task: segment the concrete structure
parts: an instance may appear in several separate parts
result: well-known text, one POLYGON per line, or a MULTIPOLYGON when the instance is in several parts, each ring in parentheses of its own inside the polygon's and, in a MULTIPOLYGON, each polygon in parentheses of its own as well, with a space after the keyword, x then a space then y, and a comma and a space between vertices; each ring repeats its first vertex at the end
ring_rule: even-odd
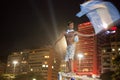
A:
POLYGON ((21 72, 20 68, 21 70, 20 66, 22 61, 22 54, 19 52, 13 52, 12 54, 8 56, 7 66, 6 73, 11 74, 16 74, 21 73, 21 72), (17 61, 17 63, 15 64, 12 62, 17 61))
POLYGON ((112 58, 113 52, 111 50, 111 45, 106 43, 105 43, 102 48, 101 61, 101 73, 103 73, 111 70, 112 66, 112 58))
POLYGON ((42 78, 43 76, 45 80, 57 80, 57 75, 59 74, 57 74, 59 70, 60 64, 60 58, 58 54, 56 53, 55 52, 53 48, 49 47, 45 47, 45 48, 36 49, 32 50, 25 50, 21 52, 14 52, 10 55, 8 56, 8 60, 6 73, 11 74, 26 74, 33 73, 37 75, 38 74, 42 75, 42 78), (13 62, 14 61, 16 62, 13 62))
POLYGON ((115 59, 113 58, 117 55, 115 54, 120 54, 120 28, 118 27, 119 28, 112 27, 115 29, 113 30, 109 30, 109 34, 108 32, 105 34, 107 38, 107 42, 103 45, 102 46, 101 62, 102 65, 101 66, 101 73, 103 73, 107 71, 113 71, 114 70, 114 66, 112 64, 112 59, 115 59))
MULTIPOLYGON (((80 36, 79 39, 80 39, 78 43, 77 44, 76 57, 75 64, 74 68, 76 73, 79 75, 95 76, 98 76, 100 73, 100 53, 101 49, 100 51, 101 48, 100 43, 101 45, 101 41, 99 40, 100 38, 96 35, 97 36, 86 37, 80 36), (77 56, 78 54, 82 54, 84 57, 81 59, 80 60, 77 56)), ((82 33, 83 34, 93 34, 94 32, 94 30, 90 22, 85 22, 87 23, 83 23, 78 25, 78 32, 82 33)))
POLYGON ((5 73, 6 68, 6 64, 0 61, 0 75, 5 73))
POLYGON ((28 60, 29 64, 29 68, 30 70, 28 71, 32 72, 39 73, 46 79, 44 80, 57 80, 57 74, 59 70, 60 64, 59 56, 54 52, 52 48, 43 48, 39 49, 33 50, 33 52, 29 53, 29 62, 28 60))

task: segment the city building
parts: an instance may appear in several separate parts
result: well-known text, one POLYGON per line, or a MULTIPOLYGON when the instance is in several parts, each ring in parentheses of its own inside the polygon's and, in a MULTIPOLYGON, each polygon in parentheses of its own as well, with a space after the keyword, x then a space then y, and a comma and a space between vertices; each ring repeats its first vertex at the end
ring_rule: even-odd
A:
POLYGON ((5 73, 6 68, 6 64, 0 61, 0 75, 5 73))
POLYGON ((59 55, 58 57, 57 53, 54 52, 52 48, 43 48, 34 50, 30 53, 29 54, 29 62, 28 60, 29 64, 29 68, 30 70, 28 71, 32 72, 39 73, 43 76, 45 80, 57 80, 57 75, 59 70, 60 64, 59 55))
POLYGON ((60 66, 60 58, 58 54, 59 53, 55 53, 54 49, 50 47, 47 47, 43 48, 30 50, 26 50, 19 52, 14 52, 10 55, 8 57, 7 66, 6 73, 9 74, 21 75, 22 74, 28 74, 33 73, 38 76, 40 75, 41 76, 45 79, 43 80, 57 80, 57 77, 60 66))
POLYGON ((104 44, 103 44, 101 56, 101 73, 104 73, 111 70, 112 66, 112 60, 113 52, 112 52, 110 43, 106 43, 104 44))
POLYGON ((26 74, 28 70, 28 59, 29 51, 26 51, 26 50, 22 52, 14 52, 10 55, 8 57, 7 66, 6 73, 13 74, 26 74))
MULTIPOLYGON (((100 60, 101 46, 100 46, 102 42, 101 39, 102 38, 97 35, 94 36, 87 37, 83 36, 79 36, 79 42, 77 44, 76 50, 75 65, 74 67, 75 71, 78 75, 82 75, 93 76, 93 77, 95 76, 99 76, 100 74, 100 65, 101 61, 100 60)), ((86 23, 79 24, 78 27, 78 32, 84 34, 94 34, 95 32, 93 28, 91 23, 90 22, 86 22, 86 23)))
POLYGON ((102 49, 101 60, 101 73, 104 73, 108 71, 114 71, 114 67, 112 63, 112 61, 117 54, 120 54, 120 32, 119 34, 120 30, 119 26, 118 28, 115 26, 114 26, 109 30, 105 32, 105 33, 107 40, 107 42, 106 43, 102 45, 102 49))
POLYGON ((120 26, 119 26, 115 28, 113 28, 113 30, 115 33, 110 36, 111 45, 112 51, 116 54, 120 54, 120 26), (114 31, 114 29, 115 29, 115 30, 114 31))
POLYGON ((22 54, 19 52, 13 52, 12 54, 8 56, 7 65, 6 73, 9 74, 17 74, 21 73, 21 72, 20 68, 21 70, 20 66, 22 61, 22 54))

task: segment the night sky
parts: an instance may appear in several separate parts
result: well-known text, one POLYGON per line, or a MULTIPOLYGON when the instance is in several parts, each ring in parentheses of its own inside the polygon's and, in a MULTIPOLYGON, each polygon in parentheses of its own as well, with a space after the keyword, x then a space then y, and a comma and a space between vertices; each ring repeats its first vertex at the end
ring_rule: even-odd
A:
MULTIPOLYGON (((6 58, 8 54, 12 53, 10 52, 19 51, 25 49, 29 49, 38 48, 48 44, 50 44, 55 41, 56 38, 62 30, 66 29, 67 23, 67 21, 72 20, 75 22, 75 26, 79 23, 89 21, 86 17, 86 16, 81 17, 80 19, 75 16, 80 10, 79 5, 85 0, 3 0, 1 4, 2 4, 1 15, 0 15, 2 19, 0 33, 0 57, 2 60, 6 58)), ((111 1, 112 1, 115 6, 120 10, 119 7, 120 3, 118 2, 119 0, 110 0, 111 1)))

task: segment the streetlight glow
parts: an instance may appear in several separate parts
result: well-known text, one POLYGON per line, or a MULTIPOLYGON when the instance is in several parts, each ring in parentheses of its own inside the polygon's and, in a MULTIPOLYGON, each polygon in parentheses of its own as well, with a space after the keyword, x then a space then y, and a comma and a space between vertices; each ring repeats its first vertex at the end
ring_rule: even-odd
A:
POLYGON ((14 60, 13 63, 14 67, 14 71, 13 71, 15 75, 15 70, 16 66, 18 63, 18 61, 14 60))
POLYGON ((83 54, 79 53, 81 54, 78 54, 79 62, 79 71, 80 69, 81 59, 84 57, 83 54))
POLYGON ((83 58, 83 54, 78 54, 79 59, 80 58, 83 58))
POLYGON ((19 62, 15 60, 16 61, 13 61, 14 66, 15 65, 19 62))
POLYGON ((36 80, 36 78, 33 78, 33 80, 36 80))

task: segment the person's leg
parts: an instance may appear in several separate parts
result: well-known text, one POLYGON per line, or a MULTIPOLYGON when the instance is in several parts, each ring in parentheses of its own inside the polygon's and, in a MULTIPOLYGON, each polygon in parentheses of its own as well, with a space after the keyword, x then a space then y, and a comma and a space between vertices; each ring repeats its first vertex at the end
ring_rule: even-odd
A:
POLYGON ((74 43, 71 47, 71 54, 69 59, 70 63, 70 68, 72 73, 74 73, 73 65, 74 61, 75 48, 75 44, 74 43))
POLYGON ((75 45, 69 45, 67 48, 67 53, 65 58, 66 62, 66 67, 68 68, 68 72, 73 72, 73 61, 74 57, 75 45))
POLYGON ((66 72, 69 73, 70 71, 70 65, 68 60, 66 63, 66 72))
POLYGON ((70 73, 72 70, 71 64, 71 60, 67 61, 66 62, 66 71, 64 72, 70 73))
POLYGON ((69 68, 70 72, 74 73, 72 72, 74 72, 73 69, 73 60, 71 59, 69 59, 69 68))
POLYGON ((70 71, 69 58, 70 52, 70 48, 71 47, 67 46, 66 56, 65 57, 66 67, 66 71, 65 72, 69 73, 70 71))

